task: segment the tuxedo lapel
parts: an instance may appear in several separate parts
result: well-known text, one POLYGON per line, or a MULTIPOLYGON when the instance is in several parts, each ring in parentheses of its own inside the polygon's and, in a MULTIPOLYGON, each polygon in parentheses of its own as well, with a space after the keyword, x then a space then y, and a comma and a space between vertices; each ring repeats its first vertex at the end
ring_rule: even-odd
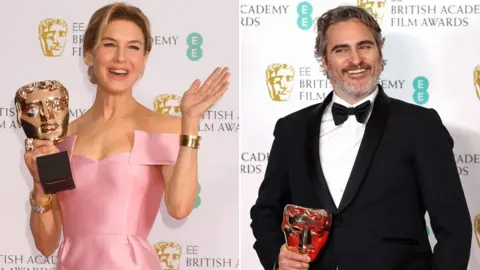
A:
POLYGON ((319 152, 320 140, 320 130, 322 117, 326 106, 331 102, 333 95, 332 91, 324 100, 324 101, 315 108, 309 116, 306 133, 305 150, 307 167, 310 179, 314 187, 314 190, 322 206, 327 210, 333 214, 337 211, 337 208, 330 193, 321 165, 319 152))
POLYGON ((389 111, 389 98, 384 92, 382 87, 378 84, 378 95, 375 100, 373 109, 369 120, 366 126, 365 131, 353 168, 344 193, 338 208, 338 212, 342 211, 354 198, 364 180, 384 131, 388 117, 389 111))

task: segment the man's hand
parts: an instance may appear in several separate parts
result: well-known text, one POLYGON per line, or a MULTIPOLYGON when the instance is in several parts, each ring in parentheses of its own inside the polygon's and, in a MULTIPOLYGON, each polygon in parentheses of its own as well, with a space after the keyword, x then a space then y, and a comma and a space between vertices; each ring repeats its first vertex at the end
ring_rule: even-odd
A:
POLYGON ((288 249, 287 244, 285 244, 281 247, 278 261, 279 263, 279 269, 282 270, 293 270, 308 269, 310 260, 309 256, 296 253, 288 249))

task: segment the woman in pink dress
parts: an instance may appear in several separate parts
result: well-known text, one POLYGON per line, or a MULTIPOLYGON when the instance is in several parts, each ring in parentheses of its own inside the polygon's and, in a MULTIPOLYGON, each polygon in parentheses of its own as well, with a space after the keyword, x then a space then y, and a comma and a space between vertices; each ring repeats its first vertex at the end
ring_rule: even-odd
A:
POLYGON ((163 195, 168 212, 174 218, 183 219, 192 211, 197 195, 197 150, 200 138, 197 131, 201 116, 224 94, 228 87, 230 72, 225 68, 216 68, 202 86, 197 79, 184 94, 180 104, 182 118, 160 115, 137 102, 132 95, 132 87, 143 74, 148 56, 152 47, 149 21, 139 8, 123 4, 113 4, 103 7, 94 13, 85 32, 83 51, 90 81, 98 87, 94 103, 85 114, 70 123, 66 139, 57 146, 45 141, 33 141, 34 149, 25 152, 25 161, 34 181, 34 187, 31 193, 32 202, 49 210, 44 212, 35 212, 32 207, 31 219, 31 229, 37 249, 45 256, 51 255, 58 249, 57 270, 118 269, 162 269, 154 248, 146 241, 156 217, 163 195), (43 192, 36 167, 36 157, 65 150, 69 153, 76 189, 63 191, 51 196, 43 192))

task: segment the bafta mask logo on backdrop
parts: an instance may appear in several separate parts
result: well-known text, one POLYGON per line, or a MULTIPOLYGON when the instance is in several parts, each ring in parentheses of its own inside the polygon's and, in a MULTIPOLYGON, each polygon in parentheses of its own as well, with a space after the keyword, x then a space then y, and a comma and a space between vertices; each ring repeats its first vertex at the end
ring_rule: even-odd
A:
POLYGON ((157 253, 158 258, 162 266, 162 269, 167 270, 178 270, 180 266, 180 260, 182 252, 182 246, 174 242, 159 242, 154 245, 154 247, 157 253))
POLYGON ((474 232, 477 242, 478 247, 480 248, 480 214, 477 214, 474 219, 474 232))
POLYGON ((45 56, 50 57, 58 57, 62 55, 65 48, 68 30, 68 25, 66 21, 62 19, 58 18, 54 19, 48 18, 41 21, 39 25, 39 39, 42 51, 45 56))
POLYGON ((477 97, 480 101, 480 65, 477 65, 474 69, 474 84, 477 97))
POLYGON ((284 101, 288 101, 291 95, 293 88, 294 83, 295 71, 293 67, 288 64, 283 64, 275 63, 268 66, 266 70, 266 81, 270 97, 273 101, 277 101, 281 102, 284 101))
POLYGON ((161 94, 156 97, 154 101, 154 110, 158 113, 162 115, 182 116, 181 115, 180 106, 181 97, 177 95, 173 94, 161 94))
POLYGON ((378 22, 378 23, 382 23, 384 15, 386 3, 386 0, 357 0, 357 2, 358 6, 372 13, 376 18, 378 22))

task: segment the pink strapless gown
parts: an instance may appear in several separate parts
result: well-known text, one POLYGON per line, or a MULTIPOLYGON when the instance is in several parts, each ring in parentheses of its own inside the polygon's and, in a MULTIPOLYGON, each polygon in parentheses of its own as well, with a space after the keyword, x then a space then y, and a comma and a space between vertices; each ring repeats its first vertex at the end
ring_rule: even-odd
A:
POLYGON ((147 238, 158 213, 164 190, 164 183, 159 167, 150 165, 175 164, 179 149, 179 134, 151 133, 143 131, 134 131, 134 144, 131 153, 120 153, 109 156, 101 160, 96 160, 80 155, 72 155, 76 136, 68 136, 58 147, 62 151, 69 151, 73 176, 76 184, 76 189, 58 193, 59 202, 62 215, 64 239, 59 247, 58 256, 57 270, 158 270, 162 269, 154 247, 148 243, 147 238))

